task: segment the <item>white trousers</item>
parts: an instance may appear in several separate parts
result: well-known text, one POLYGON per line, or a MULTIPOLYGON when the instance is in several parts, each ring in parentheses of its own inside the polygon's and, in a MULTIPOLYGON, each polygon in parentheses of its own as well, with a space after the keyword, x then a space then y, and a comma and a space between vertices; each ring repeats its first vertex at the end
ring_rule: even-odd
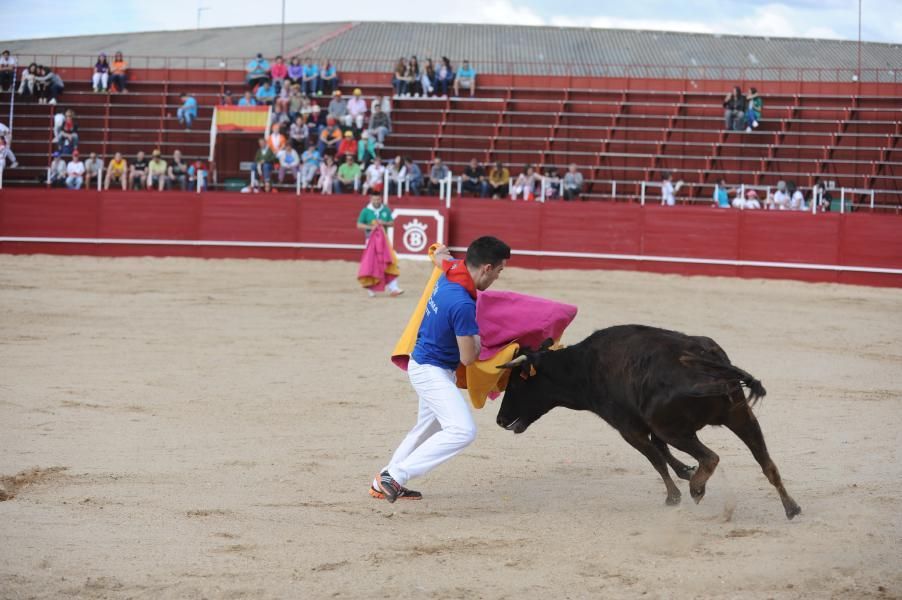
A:
POLYGON ((108 84, 109 73, 103 73, 95 72, 92 77, 92 83, 94 88, 108 89, 108 84))
POLYGON ((411 478, 422 476, 460 452, 475 439, 476 427, 468 404, 461 391, 455 385, 456 377, 455 372, 430 365, 420 365, 411 358, 408 365, 408 373, 411 383, 419 398, 417 423, 410 431, 392 456, 391 462, 385 468, 398 483, 405 485, 411 478))

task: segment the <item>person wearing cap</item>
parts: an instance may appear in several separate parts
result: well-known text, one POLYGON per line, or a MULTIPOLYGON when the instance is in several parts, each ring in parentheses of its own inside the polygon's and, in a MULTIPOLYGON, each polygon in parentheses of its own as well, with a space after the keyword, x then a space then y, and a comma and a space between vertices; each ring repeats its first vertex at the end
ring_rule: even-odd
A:
POLYGON ((156 186, 159 191, 163 191, 167 182, 167 176, 168 166, 166 161, 162 159, 160 149, 155 149, 152 153, 152 158, 148 164, 146 189, 151 190, 156 186))
POLYGON ((343 134, 334 117, 328 116, 326 120, 326 126, 319 135, 319 143, 318 148, 321 155, 329 153, 334 155, 343 138, 343 134))
POLYGON ((0 55, 0 91, 7 91, 13 84, 14 76, 17 65, 17 58, 11 55, 9 50, 4 50, 0 55))
POLYGON ((141 189, 145 189, 145 185, 148 167, 148 163, 144 151, 138 151, 135 161, 131 165, 129 173, 129 185, 132 190, 141 189))
POLYGON ((358 149, 358 143, 351 130, 344 131, 344 138, 339 145, 336 154, 336 160, 340 163, 345 155, 355 156, 356 157, 358 149))
POLYGON ((309 97, 315 96, 319 91, 321 93, 319 86, 319 66, 314 63, 311 58, 307 57, 303 66, 301 83, 302 87, 302 92, 309 97))
POLYGON ((469 89, 471 98, 475 93, 475 89, 476 71, 470 65, 469 60, 464 60, 462 66, 458 71, 454 80, 454 95, 458 97, 460 88, 469 89))
POLYGON ((81 189, 84 181, 85 167, 84 163, 80 160, 78 150, 74 150, 72 156, 72 158, 67 165, 66 170, 67 176, 65 182, 67 188, 71 190, 77 190, 81 189))
POLYGON ((104 185, 104 189, 108 190, 112 182, 118 182, 121 186, 122 191, 127 190, 127 182, 128 164, 120 152, 116 152, 113 159, 110 162, 108 166, 104 185))
POLYGON ((389 116, 382 109, 379 105, 375 105, 370 120, 369 127, 370 135, 373 136, 377 148, 382 148, 386 137, 391 131, 391 121, 389 116))
POLYGON ((88 158, 85 162, 85 185, 86 189, 92 189, 92 181, 95 181, 94 186, 98 186, 98 183, 102 175, 104 164, 103 160, 97 156, 96 152, 91 152, 88 158))
POLYGON ((344 99, 340 90, 335 90, 333 93, 333 97, 328 106, 328 116, 333 117, 339 124, 346 125, 346 118, 348 114, 348 105, 346 100, 344 99))
POLYGON ((114 87, 120 92, 123 93, 127 92, 127 74, 128 64, 121 51, 117 51, 111 64, 110 89, 114 87))
POLYGON ((358 131, 363 129, 367 110, 367 102, 362 96, 362 90, 356 87, 351 98, 347 103, 347 116, 345 124, 348 127, 355 127, 358 131))
POLYGON ((269 81, 269 76, 270 66, 267 60, 264 58, 262 53, 257 53, 256 57, 247 63, 246 68, 246 81, 249 87, 253 88, 265 81, 269 81))
POLYGON ((367 129, 361 133, 361 137, 358 142, 357 161, 364 169, 368 167, 371 162, 375 159, 377 152, 374 140, 367 129))
POLYGON ((110 68, 106 55, 101 52, 95 64, 92 79, 93 88, 95 93, 100 92, 106 92, 108 88, 110 68))
POLYGON ((760 209, 761 207, 756 190, 752 189, 748 189, 745 194, 745 198, 742 198, 741 194, 737 194, 732 201, 732 205, 734 208, 747 210, 752 209, 760 209))
POLYGON ((335 66, 327 59, 323 61, 319 71, 319 88, 317 94, 320 95, 327 95, 332 93, 337 90, 340 84, 339 78, 335 66))
POLYGON ((52 153, 52 159, 48 174, 48 184, 52 187, 63 187, 66 185, 67 171, 67 163, 58 150, 52 153))
POLYGON ((191 93, 182 93, 180 96, 182 103, 181 107, 177 110, 178 122, 185 125, 186 130, 190 131, 193 120, 197 117, 198 109, 198 103, 191 93))

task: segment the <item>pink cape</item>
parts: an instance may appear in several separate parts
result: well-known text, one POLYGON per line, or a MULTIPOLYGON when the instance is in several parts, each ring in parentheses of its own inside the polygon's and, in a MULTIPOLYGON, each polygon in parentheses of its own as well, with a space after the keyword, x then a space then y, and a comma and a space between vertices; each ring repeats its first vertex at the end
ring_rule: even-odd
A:
POLYGON ((358 279, 363 286, 374 291, 384 291, 386 284, 398 277, 398 271, 393 252, 382 227, 375 227, 372 231, 363 253, 358 271, 358 279))
POLYGON ((487 291, 479 293, 477 300, 477 318, 482 344, 482 349, 479 356, 480 361, 488 359, 512 342, 535 349, 548 337, 558 341, 577 313, 577 307, 544 298, 507 291, 487 291))

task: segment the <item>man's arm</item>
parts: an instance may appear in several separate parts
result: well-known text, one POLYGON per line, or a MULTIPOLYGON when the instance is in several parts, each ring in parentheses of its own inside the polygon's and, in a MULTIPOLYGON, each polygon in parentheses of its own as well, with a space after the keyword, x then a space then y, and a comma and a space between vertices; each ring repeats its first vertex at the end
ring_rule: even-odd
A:
POLYGON ((464 366, 468 366, 477 360, 481 349, 481 339, 479 335, 471 336, 456 336, 458 346, 460 355, 460 361, 464 366))

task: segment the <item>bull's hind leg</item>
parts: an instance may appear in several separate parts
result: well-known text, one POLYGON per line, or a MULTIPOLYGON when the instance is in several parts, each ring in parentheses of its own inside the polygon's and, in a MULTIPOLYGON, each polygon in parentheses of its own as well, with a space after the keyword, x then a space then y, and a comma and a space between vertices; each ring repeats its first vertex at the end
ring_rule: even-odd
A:
POLYGON ((695 472, 689 479, 690 495, 697 504, 704 496, 706 483, 713 473, 719 461, 718 455, 701 443, 694 431, 691 435, 680 437, 662 436, 658 431, 659 437, 674 447, 694 457, 698 462, 698 466, 695 472))
POLYGON ((761 467, 763 472, 770 482, 778 490, 787 518, 791 519, 801 512, 801 508, 787 492, 783 484, 777 467, 770 457, 758 421, 747 405, 743 404, 736 406, 730 413, 726 425, 731 430, 746 444, 761 467))
POLYGON ((697 467, 691 467, 683 463, 672 455, 668 445, 654 434, 651 434, 651 441, 664 457, 666 461, 674 471, 679 478, 688 481, 695 472, 697 467))
POLYGON ((667 497, 665 501, 666 505, 678 505, 681 500, 681 493, 670 475, 665 458, 658 449, 651 441, 647 432, 635 431, 620 431, 623 438, 631 445, 643 454, 649 460, 660 475, 664 482, 667 489, 667 497))

